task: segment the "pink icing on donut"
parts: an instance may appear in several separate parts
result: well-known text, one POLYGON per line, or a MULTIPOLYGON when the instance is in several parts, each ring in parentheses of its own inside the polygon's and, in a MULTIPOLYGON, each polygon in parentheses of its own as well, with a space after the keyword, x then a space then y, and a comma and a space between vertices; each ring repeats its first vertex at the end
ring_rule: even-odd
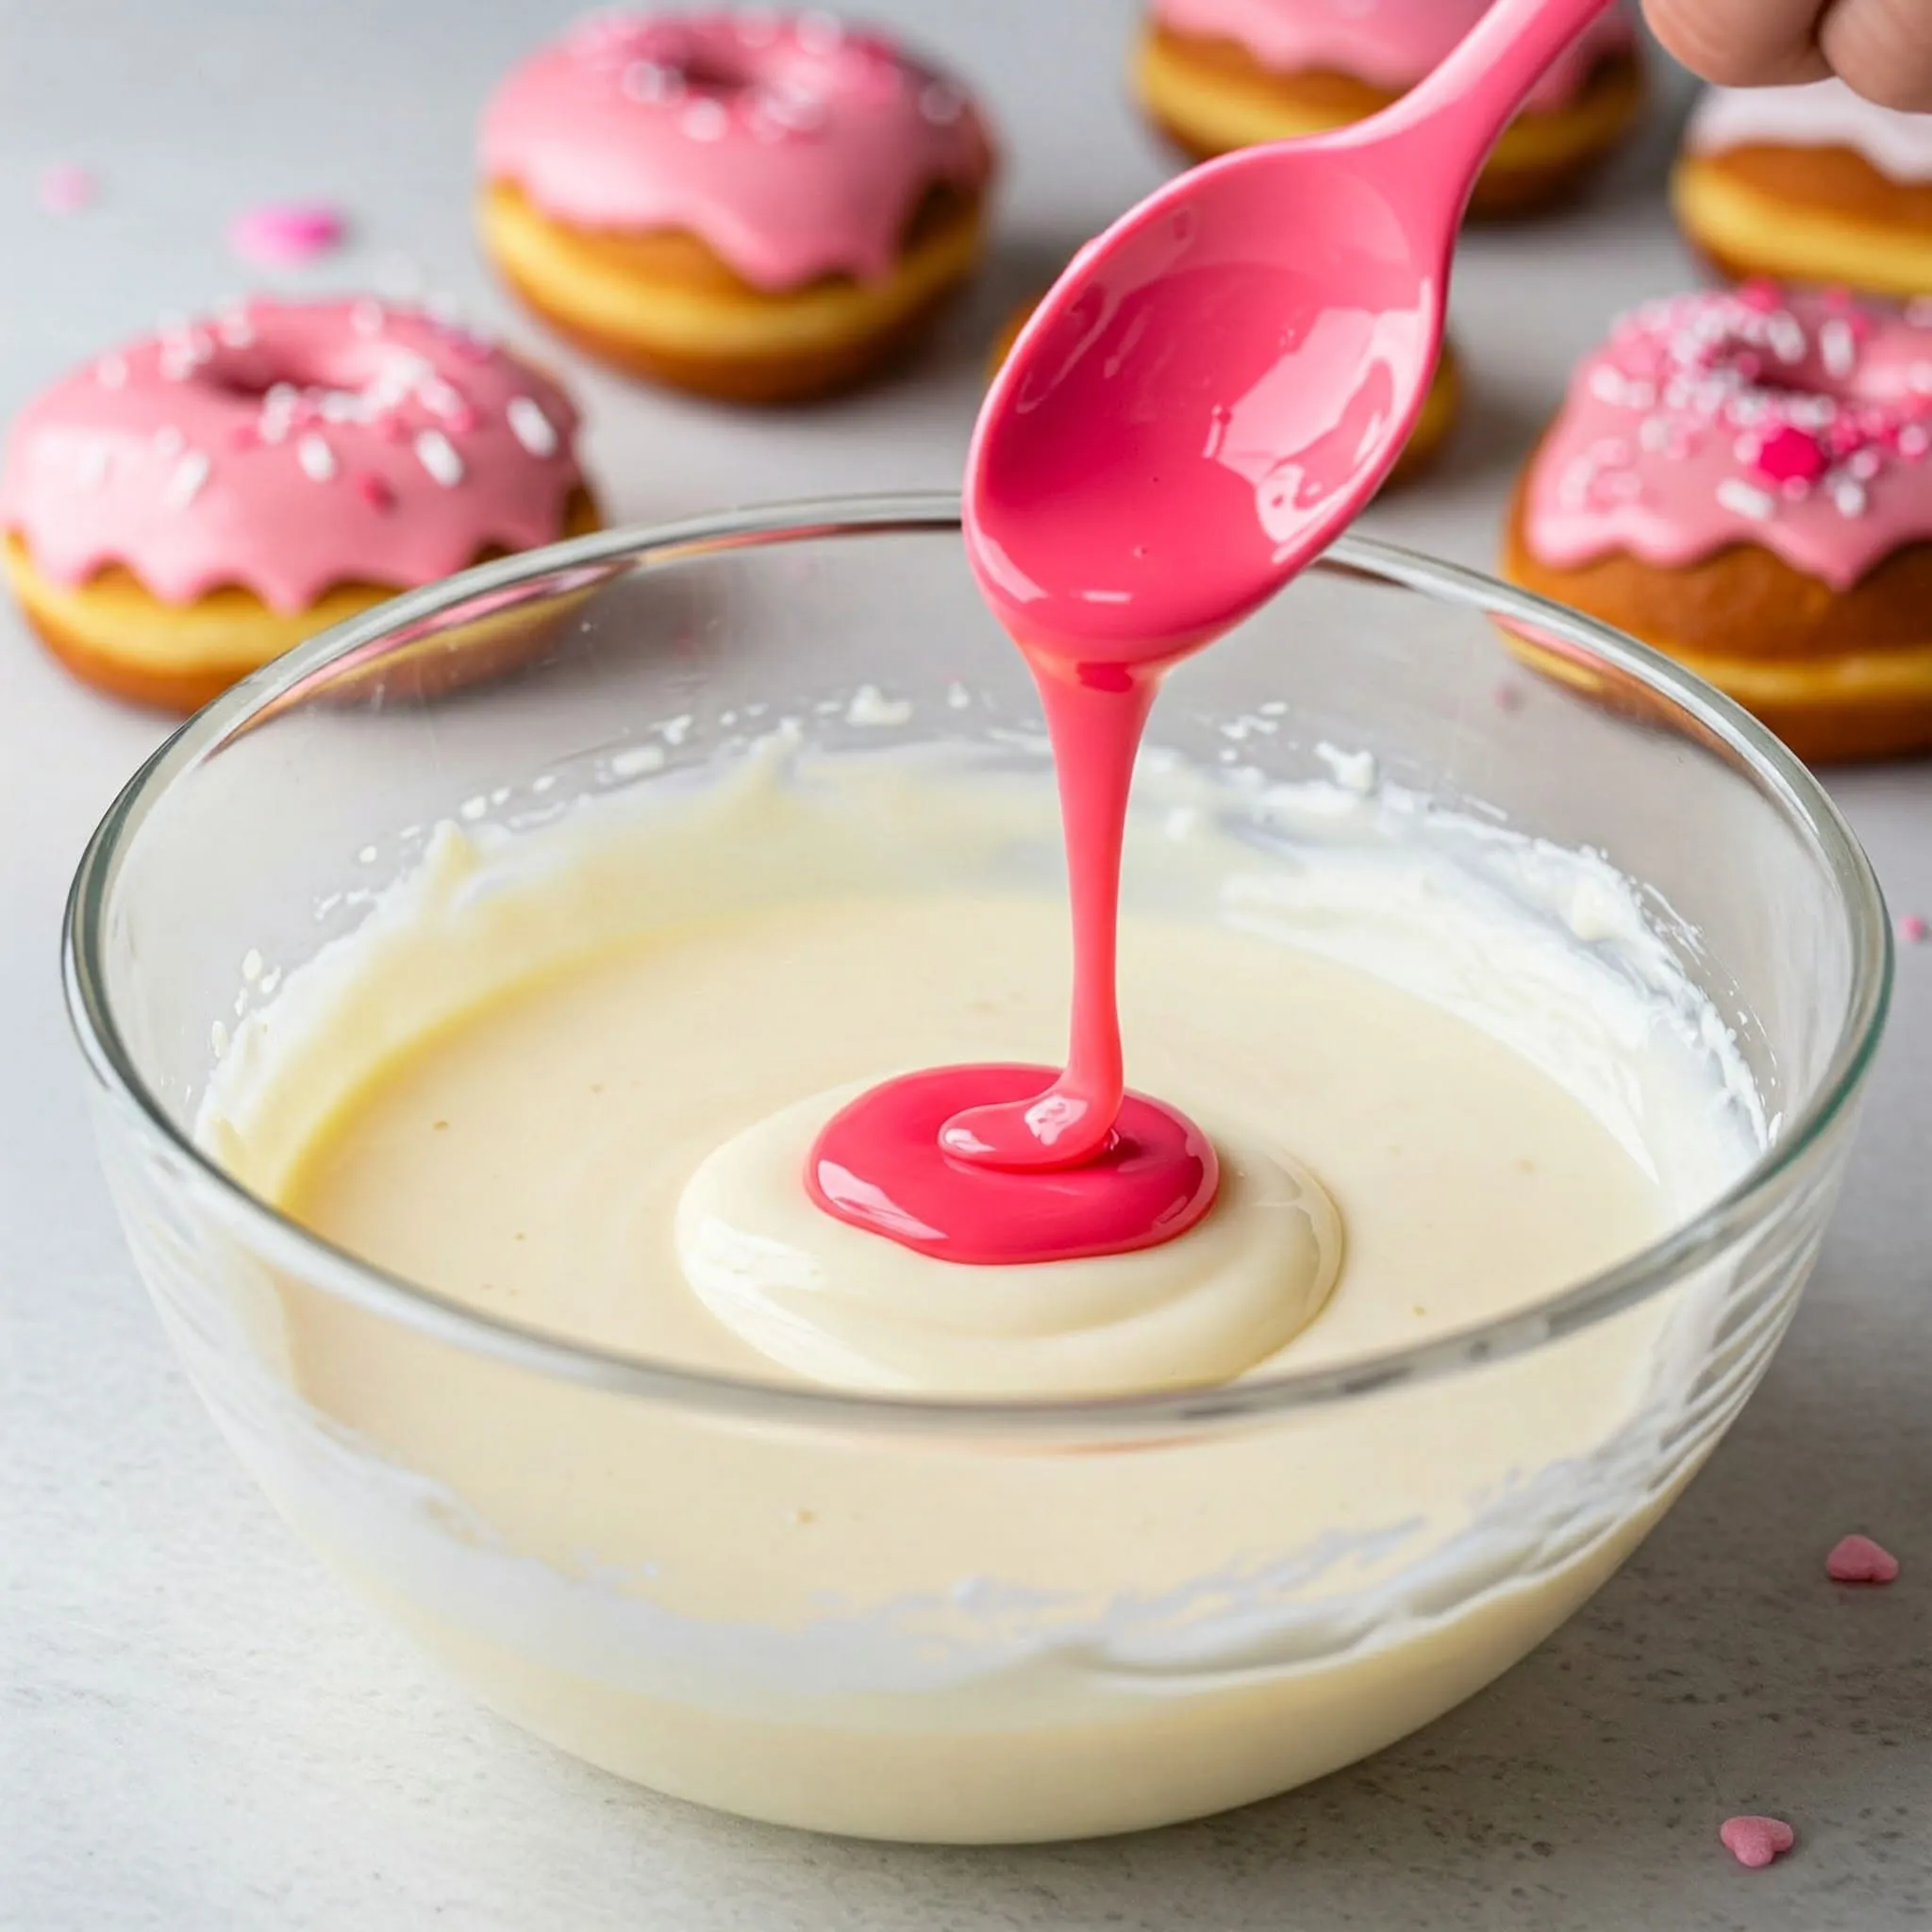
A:
POLYGON ((1542 563, 1568 569, 1619 551, 1661 568, 1684 567, 1736 542, 1758 545, 1836 590, 1846 590, 1901 546, 1932 538, 1932 304, 1915 303, 1904 310, 1831 292, 1808 293, 1752 282, 1734 291, 1690 294, 1647 305, 1619 324, 1607 343, 1578 364, 1564 405, 1536 455, 1524 499, 1524 541, 1542 563))
MULTIPOLYGON (((1333 71, 1387 90, 1406 90, 1437 67, 1486 10, 1491 0, 1157 0, 1156 17, 1181 35, 1234 40, 1262 65, 1282 74, 1333 71)), ((1567 105, 1581 92, 1598 60, 1608 52, 1632 50, 1636 41, 1629 22, 1620 7, 1598 21, 1554 64, 1527 103, 1532 108, 1548 109, 1567 105)))
POLYGON ((934 183, 976 189, 991 174, 991 149, 977 112, 958 86, 908 59, 890 42, 811 11, 789 17, 759 10, 682 16, 619 10, 592 17, 511 71, 485 108, 480 162, 489 179, 516 183, 547 214, 575 226, 632 233, 663 229, 692 232, 748 281, 766 289, 790 288, 828 273, 877 278, 894 264, 907 220, 934 183))
POLYGON ((489 545, 519 550, 556 540, 580 475, 573 447, 577 414, 558 386, 475 337, 419 311, 390 308, 369 299, 291 304, 258 298, 221 315, 182 324, 101 357, 40 393, 13 421, 0 470, 0 525, 23 537, 39 570, 60 583, 78 584, 108 564, 124 564, 159 599, 185 603, 222 584, 241 584, 278 611, 305 610, 335 582, 419 586, 469 565, 489 545))

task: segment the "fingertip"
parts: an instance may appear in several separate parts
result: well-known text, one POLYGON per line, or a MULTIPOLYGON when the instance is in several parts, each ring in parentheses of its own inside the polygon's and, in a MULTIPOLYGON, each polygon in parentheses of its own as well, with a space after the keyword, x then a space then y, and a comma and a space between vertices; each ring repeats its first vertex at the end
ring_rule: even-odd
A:
POLYGON ((1816 0, 1644 0, 1645 16, 1653 33, 1668 53, 1694 74, 1715 85, 1740 87, 1793 84, 1824 77, 1831 72, 1812 35, 1817 14, 1816 0))

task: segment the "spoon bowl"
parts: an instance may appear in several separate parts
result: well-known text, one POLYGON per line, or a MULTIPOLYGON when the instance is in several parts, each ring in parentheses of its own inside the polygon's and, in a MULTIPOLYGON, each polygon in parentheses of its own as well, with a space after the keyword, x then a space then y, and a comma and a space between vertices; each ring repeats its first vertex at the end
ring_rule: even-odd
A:
POLYGON ((1440 69, 1386 111, 1333 133, 1236 152, 1187 173, 1138 206, 1077 256, 1021 333, 984 403, 967 466, 968 550, 989 602, 1029 651, 1130 665, 1171 660, 1240 622, 1325 547, 1367 503, 1401 452, 1422 407, 1441 347, 1451 253, 1468 196, 1489 149, 1550 62, 1611 0, 1500 0, 1440 69))

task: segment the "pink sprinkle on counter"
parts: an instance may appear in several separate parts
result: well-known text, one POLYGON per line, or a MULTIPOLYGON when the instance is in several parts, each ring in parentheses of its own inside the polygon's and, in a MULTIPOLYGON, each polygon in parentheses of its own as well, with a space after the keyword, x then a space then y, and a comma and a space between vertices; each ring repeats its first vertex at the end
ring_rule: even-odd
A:
POLYGON ((229 247, 244 260, 266 266, 298 266, 336 247, 345 238, 347 222, 341 211, 325 203, 270 203, 246 209, 235 218, 228 230, 229 247))
POLYGON ((1761 1815, 1738 1815, 1725 1820, 1720 1829, 1720 1840, 1742 1866, 1755 1869, 1765 1867, 1793 1847, 1795 1836, 1792 1826, 1782 1820, 1761 1815))
POLYGON ((1913 944, 1924 943, 1932 934, 1932 927, 1924 917, 1917 914, 1907 914, 1899 920, 1897 928, 1899 937, 1904 942, 1913 944))
POLYGON ((1851 1534, 1840 1540, 1827 1555, 1825 1565, 1827 1574, 1834 1581, 1852 1584, 1887 1585, 1897 1579, 1901 1569, 1900 1560, 1875 1541, 1860 1534, 1851 1534))
POLYGON ((41 207, 48 213, 64 215, 79 212, 91 206, 97 194, 98 181, 93 172, 78 164, 60 163, 48 166, 40 176, 39 196, 41 207))

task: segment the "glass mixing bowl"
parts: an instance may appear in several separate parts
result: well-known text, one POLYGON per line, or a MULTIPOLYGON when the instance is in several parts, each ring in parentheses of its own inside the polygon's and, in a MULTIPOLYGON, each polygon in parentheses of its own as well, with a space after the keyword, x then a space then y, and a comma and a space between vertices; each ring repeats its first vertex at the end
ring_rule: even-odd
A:
POLYGON ((1602 627, 1465 571, 1353 537, 1233 637, 1174 675, 1152 737, 1204 766, 1309 780, 1359 750, 1446 824, 1489 823, 1602 854, 1641 887, 1654 930, 1729 1028, 1772 1128, 1768 1148, 1721 1200, 1627 1262, 1507 1318, 1363 1360, 1184 1393, 1078 1402, 918 1402, 724 1379, 580 1346, 445 1301, 324 1245, 242 1188, 196 1141, 196 1109, 240 1017, 271 1005, 283 973, 357 928, 440 820, 528 831, 598 795, 731 759, 782 714, 823 747, 962 740, 1038 761, 1031 687, 974 591, 950 497, 800 505, 583 540, 467 573, 315 639, 201 712, 130 783, 85 853, 73 893, 65 963, 108 1171, 135 1257, 194 1382, 238 1453, 297 1528, 491 1705, 570 1751, 653 1787, 755 1816, 844 1833, 950 1840, 1025 1840, 1151 1826, 1277 1792, 1391 1741, 1478 1689, 1536 1644, 1610 1574, 1693 1474, 1748 1397, 1791 1314, 1835 1195, 1888 995, 1890 938, 1872 872, 1819 785, 1740 710, 1673 665, 1602 627), (1563 655, 1573 685, 1498 686, 1507 628, 1563 655), (1526 1467, 1484 1419, 1543 1412, 1549 1454, 1526 1467), (1231 744, 1227 722, 1260 708, 1277 724, 1231 744))

